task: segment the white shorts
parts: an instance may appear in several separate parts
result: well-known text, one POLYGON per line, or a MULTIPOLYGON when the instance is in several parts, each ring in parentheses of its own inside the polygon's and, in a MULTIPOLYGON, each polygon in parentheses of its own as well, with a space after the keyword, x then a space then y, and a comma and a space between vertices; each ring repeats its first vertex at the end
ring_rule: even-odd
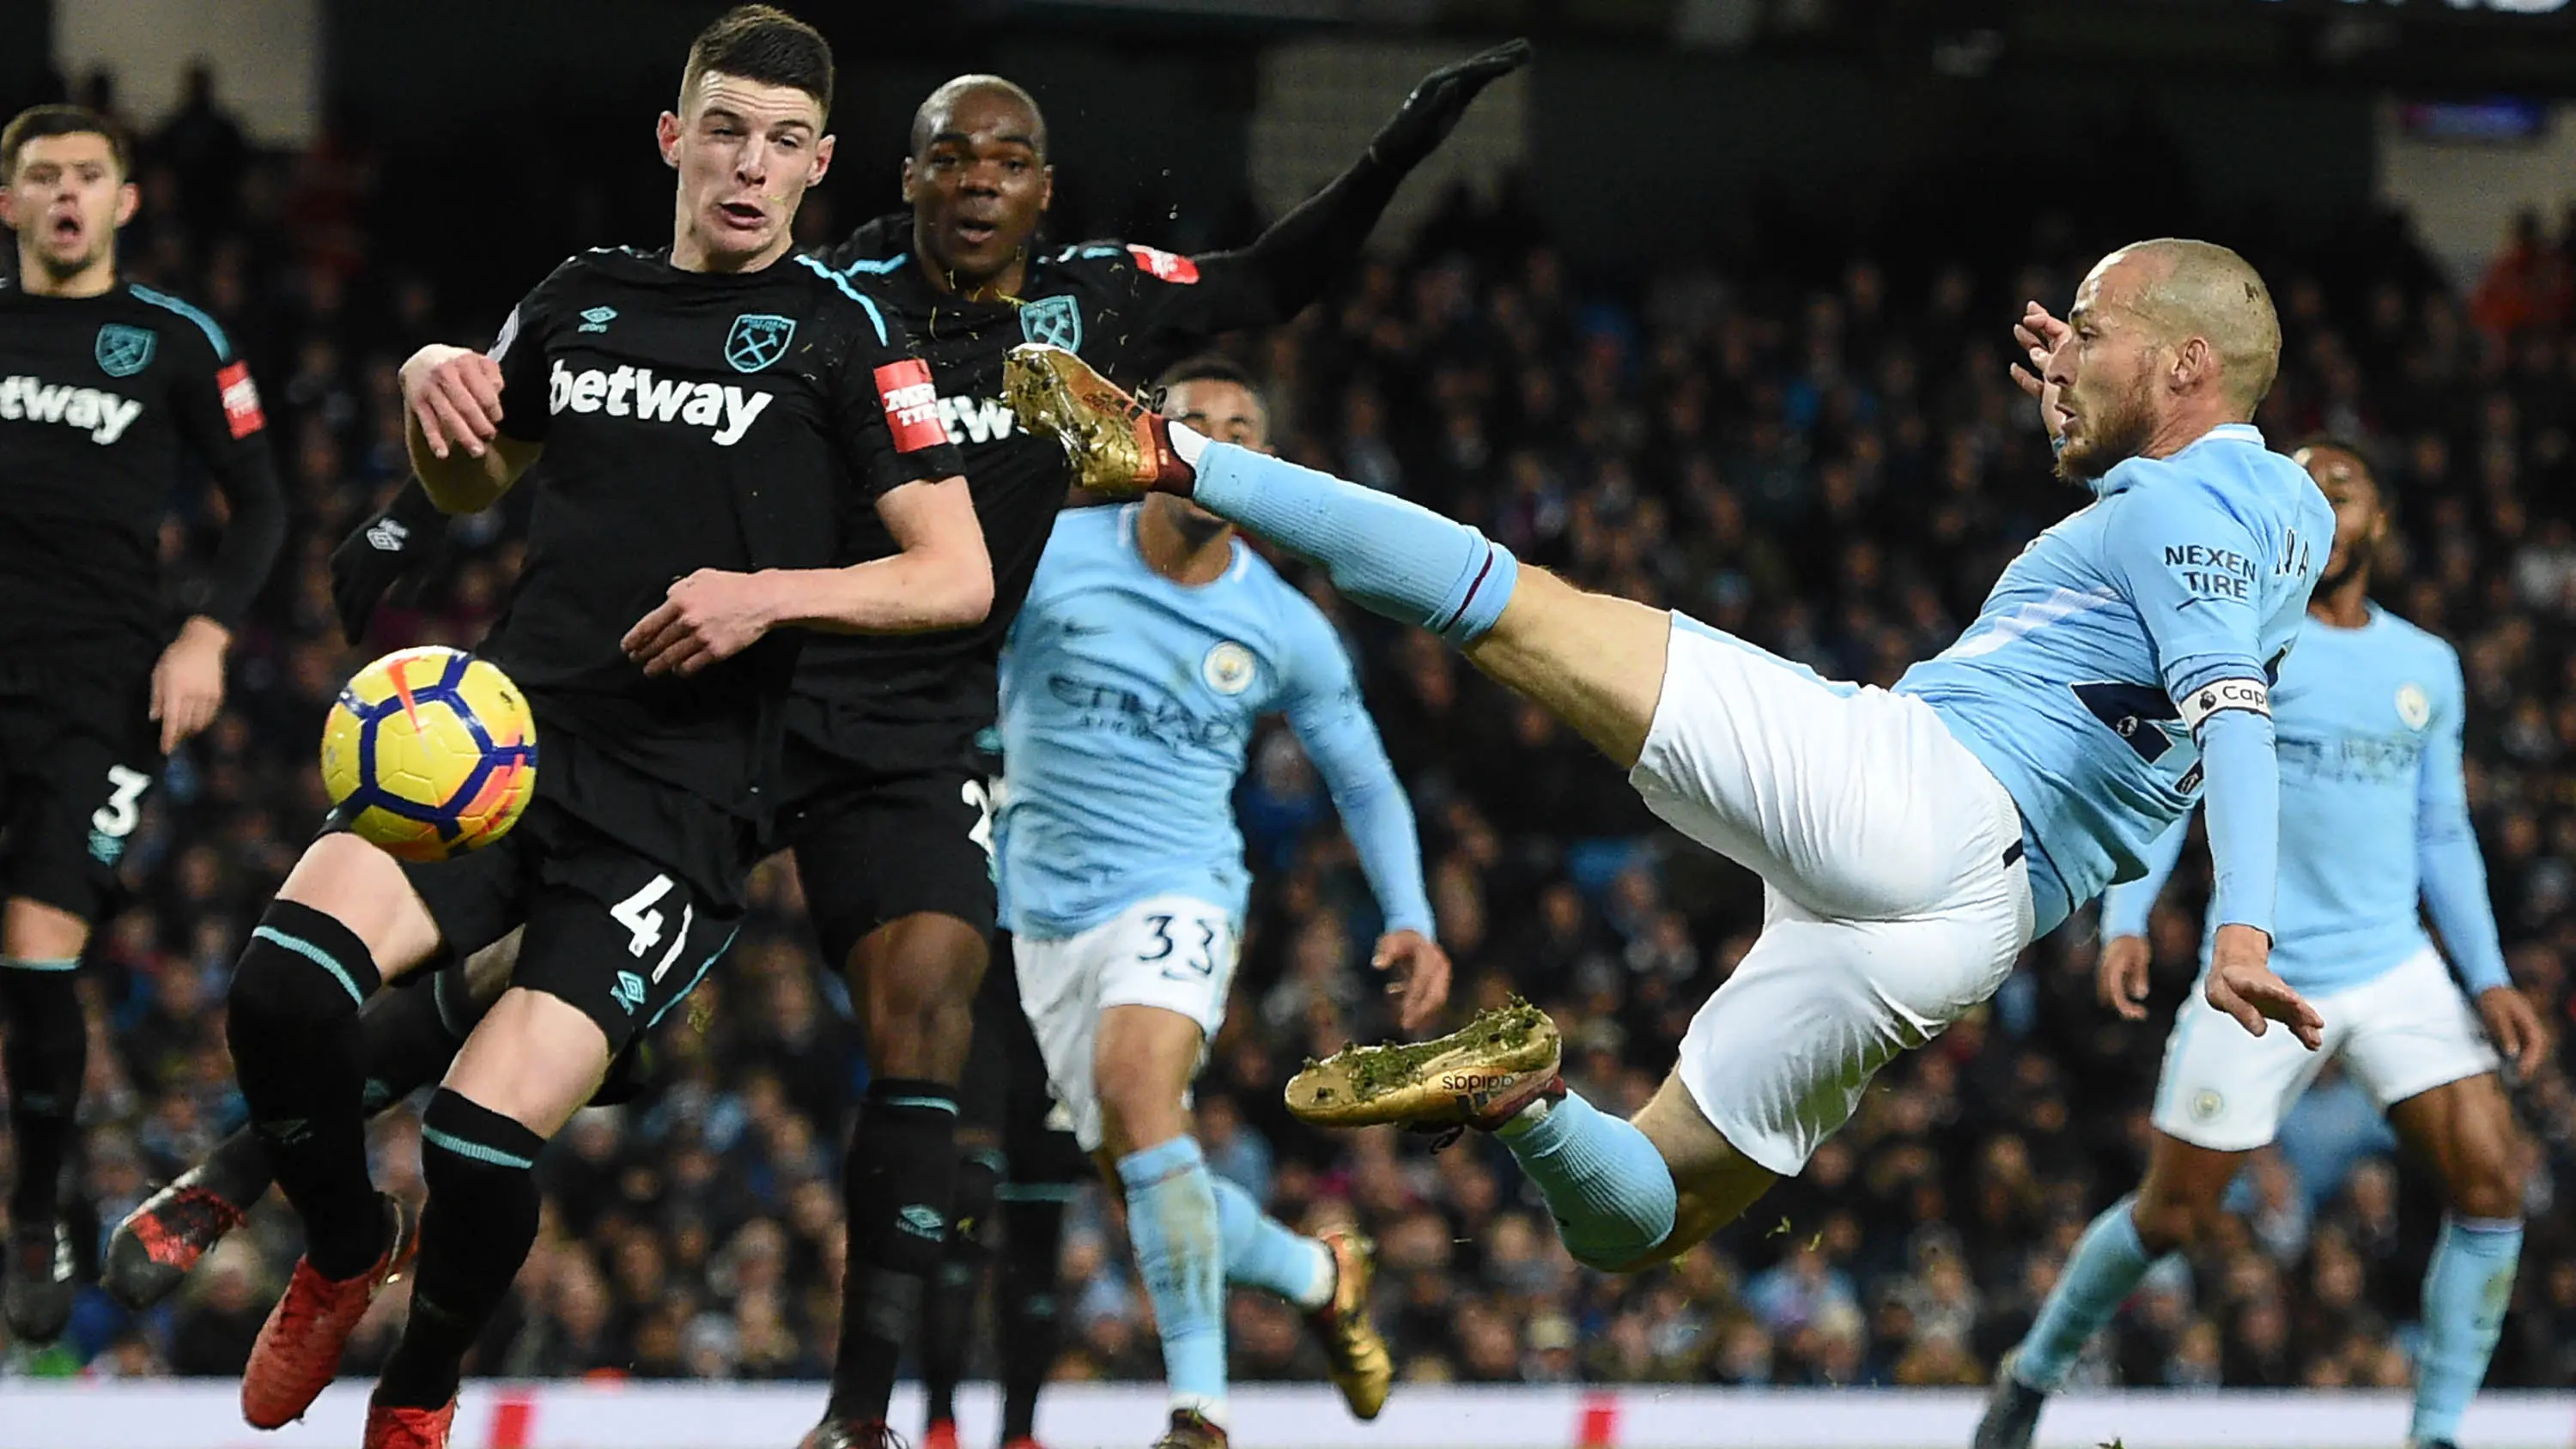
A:
POLYGON ((1740 965, 1693 1017, 1675 1072, 1704 1115, 1740 1153, 1783 1177, 1799 1173, 1814 1148, 1851 1116, 1874 1073, 1900 1052, 1921 1046, 1999 989, 2035 928, 2019 811, 2005 789, 1923 701, 1870 688, 1830 684, 1808 670, 1675 614, 1661 699, 1631 782, 1655 814, 1695 840, 1758 873, 1766 883, 1765 929, 1740 965))
POLYGON ((2429 946, 2379 977, 2346 991, 2311 999, 2326 1022, 2321 1049, 2308 1052, 2289 1031, 2276 1025, 2257 1038, 2205 1000, 2204 982, 2196 982, 2168 1040, 2151 1119, 2156 1130, 2197 1147, 2224 1152, 2251 1151, 2273 1142, 2283 1118, 2329 1060, 2340 1057, 2346 1069, 2372 1096, 2382 1110, 2433 1088, 2498 1070, 2500 1063, 2473 1008, 2437 952, 2429 946))
POLYGON ((1098 1151, 1104 1139, 1095 1081, 1097 1026, 1103 1010, 1114 1005, 1144 1005, 1170 1010, 1197 1022, 1210 1042, 1221 1025, 1240 947, 1232 915, 1212 903, 1174 894, 1140 901, 1109 921, 1064 939, 1013 938, 1020 998, 1046 1066, 1051 1094, 1070 1119, 1070 1128, 1084 1152, 1098 1151))

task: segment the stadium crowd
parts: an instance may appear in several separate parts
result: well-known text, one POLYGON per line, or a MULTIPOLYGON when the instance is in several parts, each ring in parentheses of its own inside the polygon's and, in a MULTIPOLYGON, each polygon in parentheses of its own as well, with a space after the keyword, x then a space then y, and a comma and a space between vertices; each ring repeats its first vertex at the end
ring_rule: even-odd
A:
MULTIPOLYGON (((1457 200, 1399 258, 1370 263, 1292 325, 1236 345, 1270 386, 1287 454, 1476 522, 1529 560, 1702 619, 1834 675, 1883 683, 1954 636, 2012 551, 2075 504, 2004 369, 2021 300, 2062 301, 2087 250, 2067 230, 2036 226, 2026 257, 1837 262, 1782 250, 1595 287, 1578 278, 1519 206, 1457 200)), ((1260 880, 1229 1020, 1197 1099, 1210 1161, 1294 1223, 1355 1217, 1381 1244, 1380 1313, 1407 1380, 1649 1380, 1763 1384, 1978 1384, 2025 1326, 2087 1215, 2136 1179, 2166 1015, 2127 1026, 2095 1004, 2088 916, 2041 943, 1988 1011, 1886 1072, 1857 1119, 1751 1221, 1657 1273, 1616 1281, 1576 1268, 1504 1155, 1477 1136, 1439 1154, 1393 1133, 1323 1137, 1288 1119, 1278 1089, 1300 1057, 1390 1029, 1364 960, 1374 908, 1314 776, 1283 732, 1262 739, 1240 805, 1260 880)), ((237 643, 225 715, 177 758, 126 864, 134 896, 94 946, 84 1182, 96 1233, 241 1118, 219 1013, 236 948, 323 810, 312 745, 338 682, 382 648, 476 640, 517 560, 510 508, 456 525, 445 564, 353 650, 334 626, 326 554, 404 479, 395 362, 420 341, 478 328, 427 270, 388 259, 373 220, 399 176, 337 131, 295 156, 256 153, 207 90, 148 139, 126 270, 206 305, 240 340, 262 383, 299 527, 254 624, 237 643)), ((2402 519, 2381 599, 2460 644, 2471 685, 2471 790, 2515 977, 2563 1028, 2576 943, 2576 399, 2576 225, 2519 236, 2475 295, 2446 286, 2394 228, 2355 236, 2327 272, 2269 265, 2290 342, 2263 424, 2277 442, 2320 428, 2370 440, 2402 519)), ((545 1163, 546 1229, 477 1368, 512 1375, 817 1378, 829 1368, 841 1245, 835 1154, 855 1085, 850 1031, 782 858, 763 869, 741 944, 661 1040, 661 1079, 637 1104, 584 1114, 545 1163)), ((1759 922, 1758 883, 1669 836, 1585 745, 1439 648, 1315 591, 1359 647, 1374 713, 1416 801, 1442 933, 1459 966, 1459 1014, 1519 990, 1568 1024, 1568 1073, 1596 1102, 1639 1105, 1759 922)), ((2414 1293, 2438 1218, 2359 1092, 2329 1075, 2237 1188, 2244 1215, 2190 1264, 2159 1271, 2082 1371, 2096 1380, 2155 1385, 2400 1385, 2408 1380, 2414 1293)), ((160 1310, 134 1320, 92 1291, 62 1345, 0 1357, 0 1374, 237 1374, 295 1248, 273 1204, 160 1310)), ((2542 1147, 2516 1304, 2491 1384, 2576 1385, 2576 1229, 2546 1205, 2576 1170, 2576 1088, 2557 1064, 2515 1094, 2542 1147)), ((1156 1378, 1156 1348, 1123 1243, 1092 1193, 1067 1236, 1065 1377, 1156 1378)), ((1321 1377, 1292 1310, 1241 1294, 1230 1320, 1238 1379, 1321 1377)), ((2163 1012, 2187 990, 2199 937, 2189 868, 2154 925, 2163 1012)), ((379 1181, 417 1196, 416 1122, 396 1111, 376 1136, 379 1181)), ((351 1367, 372 1370, 404 1305, 381 1301, 351 1367)), ((183 562, 207 519, 182 513, 163 535, 183 562)))

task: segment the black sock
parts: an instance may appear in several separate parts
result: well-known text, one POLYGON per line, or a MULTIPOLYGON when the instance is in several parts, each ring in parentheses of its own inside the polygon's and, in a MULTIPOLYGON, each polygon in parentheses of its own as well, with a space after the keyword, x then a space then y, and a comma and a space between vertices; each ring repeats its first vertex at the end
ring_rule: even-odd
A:
POLYGON ((1064 1212, 1070 1189, 1060 1184, 1009 1184, 1000 1188, 1003 1247, 996 1314, 1003 1401, 1003 1444, 1033 1437, 1037 1398, 1053 1367, 1059 1344, 1057 1280, 1064 1212))
POLYGON ((456 1396, 464 1358, 499 1307, 537 1238, 541 1197, 531 1169, 545 1142, 535 1131, 443 1087, 434 1094, 422 1117, 422 1160, 428 1192, 412 1302, 402 1337, 383 1371, 373 1402, 392 1407, 437 1408, 456 1396))
POLYGON ((382 1112, 420 1088, 441 1079, 483 1011, 472 1004, 465 980, 462 962, 443 967, 429 982, 377 993, 359 1012, 365 1074, 365 1110, 371 1115, 382 1112))
POLYGON ((367 1170, 363 1101, 366 1076, 358 1009, 381 983, 369 950, 346 926, 324 913, 293 902, 274 901, 239 959, 228 1002, 228 1038, 239 1084, 280 1186, 305 1224, 307 1261, 329 1279, 347 1279, 367 1270, 384 1250, 385 1218, 367 1170))
POLYGON ((954 1143, 957 1115, 953 1088, 932 1081, 873 1080, 861 1105, 843 1168, 849 1254, 829 1413, 836 1420, 876 1421, 884 1419, 903 1350, 918 1330, 925 1284, 938 1271, 958 1166, 954 1143))
POLYGON ((58 1216, 60 1179, 76 1128, 76 1112, 86 1064, 86 1025, 77 989, 76 962, 0 959, 0 1018, 9 1030, 0 1064, 10 1092, 10 1119, 18 1170, 9 1198, 9 1216, 15 1232, 23 1236, 51 1230, 58 1216))
POLYGON ((989 1254, 987 1243, 1003 1163, 999 1151, 985 1148, 965 1152, 958 1167, 951 1224, 937 1278, 930 1290, 923 1309, 921 1371, 931 1422, 955 1420, 955 1388, 964 1374, 973 1331, 975 1310, 989 1254))

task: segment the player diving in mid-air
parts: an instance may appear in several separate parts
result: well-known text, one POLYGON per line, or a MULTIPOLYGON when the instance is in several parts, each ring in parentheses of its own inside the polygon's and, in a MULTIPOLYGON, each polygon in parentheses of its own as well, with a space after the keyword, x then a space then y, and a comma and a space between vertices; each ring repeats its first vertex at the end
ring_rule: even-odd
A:
MULTIPOLYGON (((2029 1449, 2045 1399, 2158 1258, 2189 1247, 2213 1218, 2247 1153, 2265 1145, 2327 1060, 2337 1058, 2378 1101, 2412 1154, 2435 1169, 2449 1211, 2423 1282, 2424 1349, 2409 1440, 2416 1449, 2449 1449, 2499 1336, 2521 1245, 2523 1144, 2481 1027, 2529 1073, 2546 1047, 2538 1016, 2508 978, 2467 805, 2461 752, 2466 690, 2453 647, 2369 602, 2372 557, 2386 532, 2386 501, 2367 462, 2350 446, 2317 442, 2296 453, 2335 509, 2337 531, 2297 649, 2284 664, 2275 698, 2283 788, 2281 886, 2273 961, 2281 977, 2312 1000, 2328 1024, 2320 1052, 2228 1029, 2207 1004, 2187 1000, 2175 1021, 2154 1101, 2152 1142, 2144 1182, 2088 1227, 2025 1339, 2003 1364, 1975 1449, 2029 1449), (2419 900, 2440 929, 2468 990, 2456 986, 2419 920, 2419 900)), ((2106 894, 2099 979, 2103 1000, 2126 1018, 2141 1019, 2149 966, 2148 916, 2188 834, 2179 823, 2158 842, 2147 875, 2106 894)), ((2035 311, 2024 323, 2035 355, 2060 324, 2035 311)))
MULTIPOLYGON (((1128 1230, 1162 1344, 1173 1413, 1157 1449, 1221 1449, 1227 1442, 1224 1300, 1227 1279, 1266 1288, 1305 1309, 1352 1411, 1375 1418, 1393 1378, 1392 1358, 1367 1316, 1370 1254, 1350 1231, 1305 1238, 1265 1215, 1251 1194, 1212 1173, 1191 1131, 1187 1093, 1223 1018, 1250 883, 1232 803, 1259 716, 1283 712, 1332 795, 1386 919, 1374 959, 1399 971, 1401 1025, 1418 1030, 1445 1004, 1450 963, 1436 945, 1412 814, 1331 624, 1216 517, 1180 498, 1157 494, 1120 507, 1069 511, 1058 520, 1002 659, 1001 720, 1007 773, 998 839, 1003 920, 1014 941, 1021 999, 1077 1139, 1125 1199, 1128 1230)), ((1267 410, 1247 377, 1225 360, 1184 361, 1164 376, 1166 412, 1211 437, 1266 453, 1267 410)))
POLYGON ((2097 494, 2011 562, 1962 639, 1887 691, 1835 683, 1686 617, 1569 587, 1463 526, 1403 501, 1167 424, 1058 349, 1015 352, 1011 397, 1024 420, 1062 437, 1094 489, 1174 492, 1326 566, 1345 596, 1455 643, 1478 668, 1553 711, 1621 766, 1658 816, 1764 878, 1767 916, 1761 938, 1694 1018, 1673 1073, 1632 1122, 1602 1114, 1562 1084, 1556 1027, 1530 1006, 1497 1011, 1432 1044, 1346 1050, 1291 1081, 1290 1107, 1316 1123, 1478 1127, 1496 1134, 1542 1190, 1574 1257, 1604 1270, 1636 1270, 1672 1257, 1736 1217, 1849 1116, 1876 1070, 1990 997, 2025 946, 2114 879, 2142 875, 2149 847, 2205 792, 2218 883, 2209 1000, 2256 1036, 2277 1019, 2313 1047, 2322 1021, 2267 965, 2279 818, 2269 674, 2292 641, 2333 532, 2332 511, 2303 470, 2267 449, 2249 421, 2276 374, 2280 332, 2267 289, 2233 251, 2171 238, 2114 251, 2085 277, 2047 375, 2060 386, 2061 474, 2097 494))

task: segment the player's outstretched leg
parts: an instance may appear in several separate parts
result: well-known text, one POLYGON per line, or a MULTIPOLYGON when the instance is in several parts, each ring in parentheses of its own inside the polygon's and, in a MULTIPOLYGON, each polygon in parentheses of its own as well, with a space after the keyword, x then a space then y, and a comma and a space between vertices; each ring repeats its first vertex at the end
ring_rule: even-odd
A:
POLYGON ((2434 1165, 2442 1181, 2447 1213, 2421 1289, 2425 1342, 2408 1441, 2419 1449, 2446 1449, 2456 1441, 2459 1423, 2485 1376, 2512 1293, 2523 1234, 2523 1171, 2529 1153, 2495 1073, 2487 1072, 2411 1096, 2391 1107, 2390 1121, 2413 1154, 2434 1165))
POLYGON ((1392 1354, 1368 1313, 1375 1265, 1375 1246, 1353 1228, 1334 1228, 1310 1239, 1266 1214, 1250 1193, 1224 1177, 1212 1177, 1219 1216, 1227 1282, 1261 1288, 1299 1307, 1325 1354, 1327 1370, 1355 1417, 1374 1420, 1383 1407, 1393 1380, 1392 1354))
POLYGON ((78 958, 88 936, 87 921, 69 912, 28 898, 12 898, 0 910, 0 1021, 9 1028, 0 1064, 10 1095, 9 1121, 18 1167, 8 1202, 11 1227, 5 1263, 0 1263, 0 1310, 14 1339, 44 1344, 59 1336, 69 1320, 75 1294, 69 1241, 59 1221, 61 1179, 75 1131, 75 1119, 86 1062, 86 1023, 77 990, 78 958))
POLYGON ((364 1059, 357 1015, 387 973, 402 974, 431 957, 440 941, 430 914, 393 859, 352 836, 333 834, 310 846, 261 920, 237 964, 228 1003, 228 1037, 241 1090, 277 1180, 305 1226, 306 1250, 254 1347, 242 1387, 245 1418, 256 1427, 274 1428, 299 1417, 336 1374, 342 1349, 376 1293, 406 1266, 417 1242, 407 1209, 377 1194, 370 1179, 364 1139, 364 1059))
POLYGON ((1324 564, 1339 591, 1376 613, 1430 630, 1461 649, 1478 668, 1554 713, 1625 770, 1636 763, 1651 729, 1665 668, 1671 616, 1633 601, 1585 593, 1537 570, 1523 570, 1511 553, 1476 530, 1401 499, 1247 449, 1213 443, 1154 414, 1069 352, 1039 343, 1014 348, 1006 365, 1005 394, 1023 424, 1062 441, 1084 486, 1112 496, 1154 490, 1178 493, 1256 533, 1324 564))

